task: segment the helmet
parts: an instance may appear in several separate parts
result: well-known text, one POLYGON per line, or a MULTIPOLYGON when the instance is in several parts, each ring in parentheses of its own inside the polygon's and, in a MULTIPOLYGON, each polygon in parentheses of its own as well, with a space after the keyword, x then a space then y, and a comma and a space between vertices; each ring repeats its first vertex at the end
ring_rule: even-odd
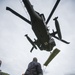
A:
POLYGON ((37 62, 37 58, 35 57, 34 56, 33 61, 37 62))

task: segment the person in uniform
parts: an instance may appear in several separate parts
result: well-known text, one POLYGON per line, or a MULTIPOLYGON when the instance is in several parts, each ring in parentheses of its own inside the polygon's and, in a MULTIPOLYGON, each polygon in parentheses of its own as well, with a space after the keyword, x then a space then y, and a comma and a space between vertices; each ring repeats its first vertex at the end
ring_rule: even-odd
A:
POLYGON ((25 73, 21 75, 43 75, 43 71, 42 70, 41 65, 38 61, 36 57, 34 57, 32 62, 30 62, 27 69, 25 73))

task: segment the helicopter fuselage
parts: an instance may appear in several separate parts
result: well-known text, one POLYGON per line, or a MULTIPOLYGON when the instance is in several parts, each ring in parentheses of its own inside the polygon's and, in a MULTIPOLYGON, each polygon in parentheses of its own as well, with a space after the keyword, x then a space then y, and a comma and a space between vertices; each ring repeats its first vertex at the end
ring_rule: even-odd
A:
POLYGON ((33 30, 35 34, 38 39, 36 40, 39 40, 40 45, 42 45, 44 47, 42 48, 48 51, 49 51, 53 49, 50 47, 52 47, 50 43, 51 37, 49 33, 49 31, 46 25, 45 19, 43 14, 40 14, 34 10, 32 5, 30 4, 29 0, 23 0, 25 6, 29 14, 31 21, 32 30, 33 30))

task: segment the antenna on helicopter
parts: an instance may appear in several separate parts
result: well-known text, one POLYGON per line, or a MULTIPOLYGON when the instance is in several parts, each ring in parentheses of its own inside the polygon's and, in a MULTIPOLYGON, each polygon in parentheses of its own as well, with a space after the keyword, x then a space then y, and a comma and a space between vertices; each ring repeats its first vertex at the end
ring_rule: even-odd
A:
POLYGON ((25 12, 27 16, 27 17, 29 20, 28 16, 29 17, 28 13, 26 9, 22 0, 19 0, 23 9, 25 12))

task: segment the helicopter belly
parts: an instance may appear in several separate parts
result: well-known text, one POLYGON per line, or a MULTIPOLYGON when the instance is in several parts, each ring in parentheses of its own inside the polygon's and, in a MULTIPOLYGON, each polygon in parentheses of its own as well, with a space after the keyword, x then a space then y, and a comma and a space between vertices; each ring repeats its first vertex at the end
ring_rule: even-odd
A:
POLYGON ((36 36, 39 40, 40 42, 46 45, 48 44, 49 40, 49 36, 45 27, 43 23, 39 21, 40 22, 35 21, 35 25, 33 21, 32 26, 32 28, 36 36))

